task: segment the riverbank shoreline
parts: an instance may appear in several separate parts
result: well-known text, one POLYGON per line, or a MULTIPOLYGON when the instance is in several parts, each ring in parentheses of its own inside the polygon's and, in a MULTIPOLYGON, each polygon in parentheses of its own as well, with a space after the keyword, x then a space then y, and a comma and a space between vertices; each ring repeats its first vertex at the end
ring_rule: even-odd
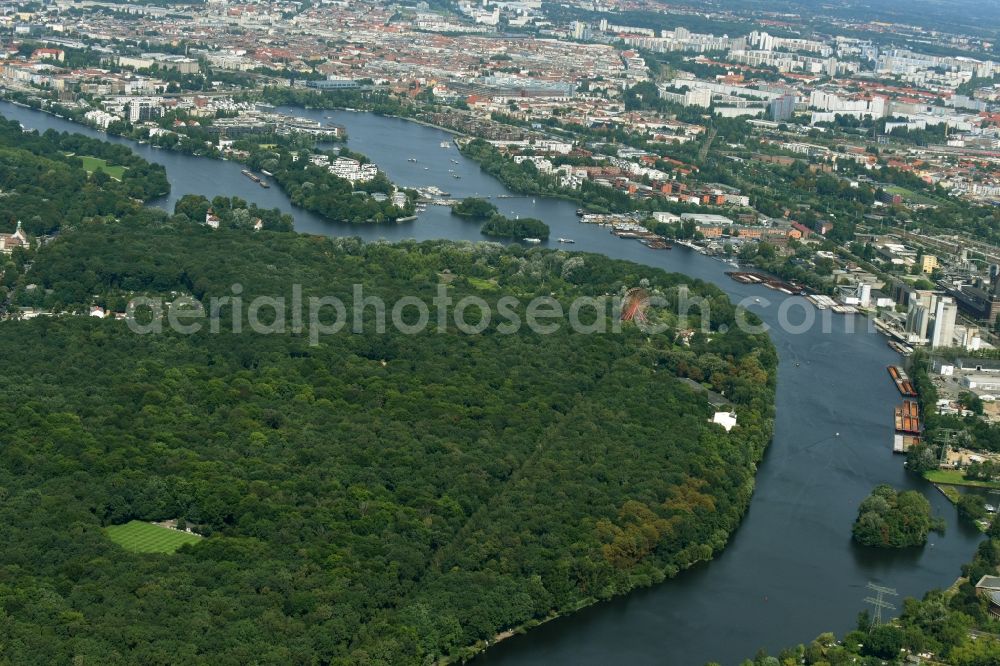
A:
MULTIPOLYGON (((646 585, 633 587, 629 590, 606 599, 593 597, 564 612, 552 614, 540 620, 531 620, 522 624, 499 633, 492 638, 467 647, 474 652, 470 655, 443 660, 437 663, 441 666, 447 666, 458 663, 476 662, 484 658, 488 658, 490 649, 495 648, 502 643, 518 636, 525 636, 531 632, 550 624, 557 620, 570 618, 584 610, 625 598, 637 591, 643 589, 651 589, 657 586, 666 584, 675 579, 680 575, 700 565, 709 565, 716 556, 725 550, 725 546, 709 558, 696 560, 671 575, 665 575, 663 580, 646 585)), ((742 518, 730 534, 730 539, 743 523, 742 518)))
POLYGON ((592 208, 588 208, 588 204, 581 198, 565 192, 545 193, 534 193, 518 188, 485 170, 482 161, 467 152, 464 145, 458 145, 459 151, 463 156, 477 164, 482 172, 502 183, 505 187, 521 196, 530 197, 541 197, 564 200, 578 205, 588 212, 603 214, 614 214, 609 211, 599 210, 592 208))
MULTIPOLYGON (((959 503, 962 494, 957 490, 957 486, 945 484, 934 483, 933 485, 954 505, 957 507, 959 503)), ((984 534, 988 531, 990 523, 984 519, 980 521, 976 521, 976 527, 984 534)))
MULTIPOLYGON (((75 119, 58 114, 49 108, 32 106, 9 98, 6 94, 0 93, 0 100, 30 111, 37 111, 80 127, 100 133, 106 137, 139 143, 138 139, 125 135, 111 134, 104 129, 81 122, 75 119)), ((372 218, 361 220, 337 219, 328 216, 319 211, 314 211, 291 202, 289 197, 290 204, 298 209, 307 211, 333 223, 355 226, 375 226, 404 224, 415 221, 420 217, 416 214, 404 215, 397 218, 386 217, 384 221, 380 222, 372 218)), ((205 159, 249 166, 249 161, 238 156, 227 157, 222 155, 189 154, 150 144, 150 148, 163 150, 197 159, 205 159)), ((274 182, 285 196, 289 196, 285 186, 275 177, 274 182)), ((169 192, 150 198, 153 200, 165 197, 169 192)))
POLYGON ((980 481, 972 479, 965 479, 959 470, 934 470, 924 473, 924 478, 936 485, 962 486, 995 490, 1000 490, 1000 482, 986 481, 980 481))
MULTIPOLYGON (((980 541, 956 525, 953 509, 948 514, 949 532, 917 560, 900 560, 881 554, 858 556, 850 546, 849 526, 856 516, 858 501, 878 483, 922 488, 940 508, 948 501, 902 467, 884 446, 892 427, 877 415, 870 419, 871 406, 898 401, 898 392, 885 379, 885 365, 899 363, 882 336, 836 328, 831 332, 807 331, 792 336, 776 326, 771 336, 780 355, 775 435, 758 470, 751 506, 721 552, 704 567, 694 567, 660 585, 638 589, 535 627, 524 636, 515 635, 489 647, 481 663, 493 666, 587 666, 609 663, 736 663, 761 647, 778 650, 829 630, 848 630, 863 605, 856 588, 867 580, 883 580, 908 596, 920 596, 930 589, 949 585, 980 541), (810 590, 815 600, 807 614, 797 605, 803 590, 810 590), (835 446, 822 443, 835 432, 842 433, 835 446), (727 628, 725 641, 717 641, 719 625, 727 628)), ((298 232, 329 236, 355 236, 366 242, 446 239, 482 241, 476 226, 451 217, 448 210, 429 207, 414 225, 346 225, 330 223, 293 206, 279 189, 263 190, 239 175, 239 170, 166 150, 155 151, 124 137, 136 152, 167 165, 175 193, 235 194, 269 208, 277 206, 295 215, 298 232)), ((609 237, 605 230, 580 225, 573 205, 550 196, 514 196, 498 180, 463 161, 463 179, 455 182, 456 196, 490 195, 508 215, 535 216, 551 224, 553 236, 574 237, 576 251, 595 252, 677 272, 718 285, 733 303, 760 293, 725 277, 726 264, 691 251, 659 252, 609 237)), ((433 178, 446 178, 454 152, 437 148, 446 134, 420 124, 409 125, 371 114, 353 113, 347 119, 352 140, 373 148, 367 153, 402 183, 424 177, 423 164, 431 165, 433 178), (399 148, 403 143, 428 156, 419 169, 407 164, 399 148)), ((74 131, 66 120, 12 106, 4 114, 40 130, 74 131)), ((752 306, 770 324, 785 295, 775 294, 771 308, 752 306)), ((173 200, 157 203, 172 208, 173 200)))
POLYGON ((412 122, 426 127, 436 129, 451 134, 457 138, 474 138, 469 135, 456 130, 419 119, 396 115, 383 115, 386 117, 412 122))

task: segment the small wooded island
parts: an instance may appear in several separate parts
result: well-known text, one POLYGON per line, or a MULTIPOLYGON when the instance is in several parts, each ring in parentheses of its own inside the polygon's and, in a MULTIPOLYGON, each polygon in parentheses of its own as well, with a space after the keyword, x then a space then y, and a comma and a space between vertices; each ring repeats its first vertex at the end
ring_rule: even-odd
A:
POLYGON ((853 526, 853 538, 859 543, 866 546, 885 548, 902 548, 925 545, 929 531, 944 532, 943 520, 932 516, 929 501, 917 491, 909 491, 897 492, 891 485, 883 484, 876 487, 870 495, 859 506, 858 517, 853 526))
POLYGON ((545 240, 549 238, 550 230, 547 224, 535 218, 524 218, 510 219, 499 213, 497 207, 492 203, 481 198, 468 197, 451 206, 452 214, 473 221, 483 221, 481 228, 481 234, 488 236, 498 238, 531 239, 545 240))
POLYGON ((474 219, 485 220, 494 215, 499 213, 497 207, 492 203, 482 198, 472 197, 467 197, 451 206, 452 213, 457 216, 474 219))
POLYGON ((500 215, 494 215, 485 222, 480 230, 483 235, 502 238, 527 239, 531 238, 545 240, 549 238, 550 232, 548 225, 538 219, 532 218, 511 219, 500 215))

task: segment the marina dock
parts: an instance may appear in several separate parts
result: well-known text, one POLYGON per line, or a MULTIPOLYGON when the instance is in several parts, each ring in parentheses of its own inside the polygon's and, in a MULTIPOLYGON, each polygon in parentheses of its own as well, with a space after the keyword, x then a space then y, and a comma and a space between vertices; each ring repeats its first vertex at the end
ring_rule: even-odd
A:
POLYGON ((637 240, 651 249, 662 250, 669 250, 673 248, 673 243, 669 240, 650 230, 640 222, 640 217, 635 214, 585 214, 582 208, 576 212, 582 223, 611 228, 611 234, 623 239, 637 240))

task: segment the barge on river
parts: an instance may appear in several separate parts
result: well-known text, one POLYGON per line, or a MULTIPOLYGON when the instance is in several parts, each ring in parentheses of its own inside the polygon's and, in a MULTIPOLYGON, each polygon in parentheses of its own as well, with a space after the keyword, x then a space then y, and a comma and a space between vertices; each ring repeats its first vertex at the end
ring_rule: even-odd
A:
POLYGON ((796 284, 783 281, 760 273, 741 271, 731 271, 724 273, 735 281, 745 284, 758 284, 791 295, 799 294, 800 295, 804 294, 803 288, 796 284))
POLYGON ((919 405, 914 401, 906 400, 900 406, 895 408, 894 412, 895 420, 895 431, 910 434, 920 434, 920 428, 919 405))
POLYGON ((911 448, 919 444, 921 427, 918 402, 907 400, 900 406, 894 409, 894 419, 895 431, 893 443, 893 452, 904 454, 911 448))
POLYGON ((917 392, 905 372, 897 366, 889 365, 887 369, 901 395, 905 397, 917 397, 917 392))

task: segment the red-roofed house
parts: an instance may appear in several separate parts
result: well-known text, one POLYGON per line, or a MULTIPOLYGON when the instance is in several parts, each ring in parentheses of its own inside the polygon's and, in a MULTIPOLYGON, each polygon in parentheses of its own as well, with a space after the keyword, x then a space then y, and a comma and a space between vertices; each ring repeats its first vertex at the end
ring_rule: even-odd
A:
POLYGON ((808 238, 813 232, 809 228, 802 224, 798 222, 792 222, 791 225, 793 228, 801 233, 802 238, 808 238))
POLYGON ((32 60, 55 60, 61 62, 63 62, 65 58, 65 53, 61 49, 43 48, 38 48, 32 54, 32 60))

